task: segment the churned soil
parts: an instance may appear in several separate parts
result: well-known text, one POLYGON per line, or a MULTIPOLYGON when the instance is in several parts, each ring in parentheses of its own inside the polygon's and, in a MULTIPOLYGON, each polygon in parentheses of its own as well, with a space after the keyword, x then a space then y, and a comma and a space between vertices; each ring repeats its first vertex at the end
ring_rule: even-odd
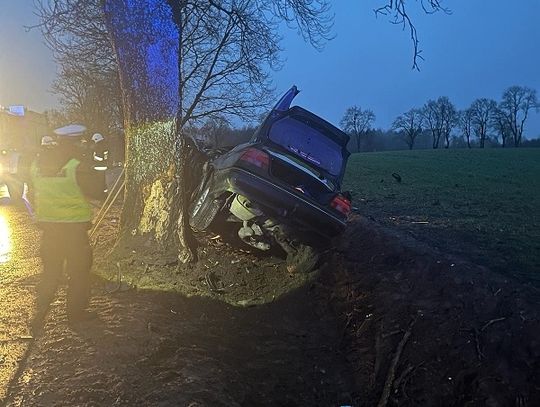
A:
POLYGON ((0 347, 0 369, 4 365, 1 397, 8 406, 113 405, 207 406, 262 405, 404 405, 534 406, 540 404, 540 294, 535 288, 499 275, 461 259, 450 257, 411 238, 358 216, 352 218, 346 232, 323 257, 317 270, 309 274, 289 274, 280 256, 258 256, 215 233, 200 235, 199 262, 191 266, 178 266, 173 254, 157 255, 145 241, 130 249, 112 251, 118 219, 113 210, 98 233, 95 254, 96 275, 90 308, 98 315, 94 320, 68 325, 65 313, 64 286, 37 330, 31 331, 34 287, 40 267, 33 248, 37 237, 36 229, 15 210, 7 211, 15 230, 29 230, 33 237, 20 243, 32 254, 21 277, 2 287, 3 336, 20 346, 20 351, 0 347))
POLYGON ((330 262, 336 272, 323 274, 322 280, 330 289, 332 307, 341 318, 344 332, 343 348, 356 382, 356 405, 376 405, 385 393, 390 405, 495 406, 534 406, 540 404, 540 292, 534 286, 510 279, 456 257, 448 256, 406 234, 382 227, 364 218, 357 217, 340 240, 330 262))

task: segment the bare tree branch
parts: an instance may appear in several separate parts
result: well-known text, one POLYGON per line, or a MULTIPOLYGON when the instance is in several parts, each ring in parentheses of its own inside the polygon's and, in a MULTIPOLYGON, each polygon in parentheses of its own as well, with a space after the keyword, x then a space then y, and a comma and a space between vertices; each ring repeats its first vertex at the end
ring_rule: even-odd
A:
MULTIPOLYGON (((419 46, 420 43, 416 27, 415 26, 410 15, 406 0, 386 0, 385 4, 373 10, 376 16, 382 15, 383 16, 389 17, 391 23, 402 26, 404 30, 408 29, 413 48, 413 60, 412 69, 419 70, 419 60, 423 60, 422 51, 419 46)), ((442 12, 446 14, 451 14, 451 10, 443 5, 441 0, 420 0, 421 7, 424 13, 429 14, 434 14, 438 12, 442 12)))

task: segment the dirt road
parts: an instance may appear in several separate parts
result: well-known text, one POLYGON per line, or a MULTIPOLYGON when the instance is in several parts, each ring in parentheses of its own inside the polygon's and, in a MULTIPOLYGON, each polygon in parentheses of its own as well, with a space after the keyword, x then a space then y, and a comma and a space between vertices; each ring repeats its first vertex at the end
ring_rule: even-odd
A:
POLYGON ((4 374, 2 378, 3 398, 10 378, 15 378, 7 406, 99 405, 224 405, 336 405, 350 402, 352 385, 345 361, 336 348, 337 322, 309 287, 304 287, 268 305, 251 308, 233 307, 212 299, 188 298, 174 294, 146 291, 131 291, 108 295, 106 285, 96 283, 91 307, 99 316, 97 320, 68 326, 65 313, 64 294, 61 290, 44 323, 43 332, 36 338, 30 340, 28 327, 33 313, 33 289, 28 280, 34 281, 40 262, 35 258, 36 232, 20 213, 11 208, 3 208, 12 229, 13 248, 10 260, 2 266, 9 270, 10 282, 2 285, 1 309, 9 312, 2 315, 3 339, 14 340, 2 344, 4 374))
POLYGON ((32 342, 32 334, 30 326, 30 322, 34 313, 34 291, 40 266, 40 262, 37 252, 37 231, 31 224, 27 214, 11 207, 0 206, 0 401, 6 397, 8 384, 13 377, 32 342))

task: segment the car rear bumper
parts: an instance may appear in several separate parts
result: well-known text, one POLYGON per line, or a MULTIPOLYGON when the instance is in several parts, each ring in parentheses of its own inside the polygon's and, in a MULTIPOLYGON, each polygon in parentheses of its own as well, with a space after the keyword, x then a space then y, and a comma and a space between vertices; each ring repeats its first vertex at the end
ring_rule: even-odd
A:
POLYGON ((346 225, 345 221, 307 200, 270 181, 240 168, 231 167, 226 169, 218 170, 214 173, 214 195, 220 195, 226 191, 236 193, 247 197, 250 201, 254 202, 266 213, 282 219, 289 225, 299 227, 300 229, 312 231, 322 236, 330 238, 335 236, 342 232, 346 225))

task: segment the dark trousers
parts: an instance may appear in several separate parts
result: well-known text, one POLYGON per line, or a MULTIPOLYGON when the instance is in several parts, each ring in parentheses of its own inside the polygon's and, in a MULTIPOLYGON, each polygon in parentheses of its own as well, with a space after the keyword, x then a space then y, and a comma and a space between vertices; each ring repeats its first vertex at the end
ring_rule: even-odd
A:
POLYGON ((43 231, 42 235, 40 252, 43 265, 43 272, 41 280, 37 288, 38 307, 43 307, 48 305, 54 296, 56 289, 65 269, 68 277, 67 304, 67 314, 75 314, 84 310, 88 305, 90 293, 90 269, 92 265, 92 249, 90 245, 87 231, 89 226, 89 222, 79 223, 47 223, 40 224, 43 231))
POLYGON ((104 196, 105 196, 105 194, 108 189, 106 179, 106 170, 97 170, 95 171, 94 172, 94 181, 99 188, 99 193, 104 196))

